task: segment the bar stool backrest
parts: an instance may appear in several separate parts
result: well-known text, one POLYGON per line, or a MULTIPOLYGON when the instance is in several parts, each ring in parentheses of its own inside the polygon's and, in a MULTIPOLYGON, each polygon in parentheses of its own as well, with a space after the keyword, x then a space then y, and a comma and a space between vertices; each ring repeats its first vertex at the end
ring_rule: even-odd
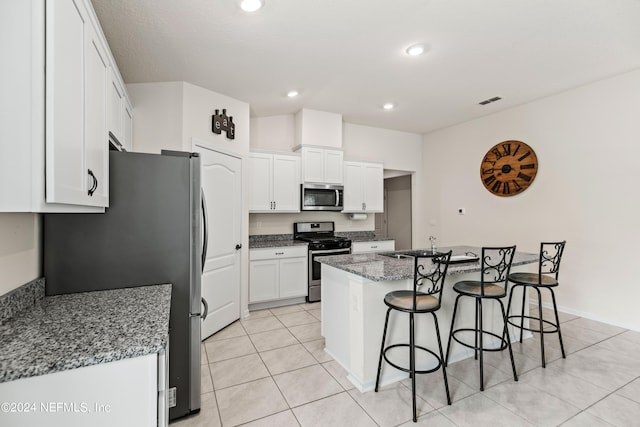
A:
POLYGON ((554 274, 556 280, 558 279, 560 264, 566 241, 559 242, 542 242, 540 246, 539 275, 541 284, 541 276, 544 274, 554 274))
POLYGON ((506 289, 509 274, 514 255, 516 250, 516 245, 505 247, 482 247, 481 266, 482 270, 481 275, 481 295, 484 296, 484 291, 485 285, 492 284, 501 285, 506 289))
POLYGON ((452 251, 445 253, 437 253, 433 255, 418 256, 414 257, 414 270, 413 309, 416 310, 416 296, 418 292, 425 294, 435 296, 440 301, 447 271, 452 251))

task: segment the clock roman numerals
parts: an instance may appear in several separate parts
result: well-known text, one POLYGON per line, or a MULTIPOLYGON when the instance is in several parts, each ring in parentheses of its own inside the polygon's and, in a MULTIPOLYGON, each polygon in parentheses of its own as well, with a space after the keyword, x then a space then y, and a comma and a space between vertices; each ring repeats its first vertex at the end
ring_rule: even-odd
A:
POLYGON ((527 151, 527 152, 517 159, 520 162, 527 157, 531 155, 531 151, 527 151))
POLYGON ((503 186, 503 189, 502 193, 506 195, 510 194, 510 186, 509 182, 505 182, 503 186))
POLYGON ((517 177, 528 182, 531 180, 531 176, 525 174, 521 172, 519 173, 518 173, 517 177))
POLYGON ((496 180, 496 177, 494 175, 490 175, 490 176, 484 179, 485 186, 487 186, 491 184, 492 182, 496 180))
POLYGON ((508 197, 522 193, 531 185, 537 175, 538 165, 538 159, 534 150, 524 142, 516 140, 506 140, 496 144, 485 153, 480 168, 480 178, 485 188, 494 195, 508 197))

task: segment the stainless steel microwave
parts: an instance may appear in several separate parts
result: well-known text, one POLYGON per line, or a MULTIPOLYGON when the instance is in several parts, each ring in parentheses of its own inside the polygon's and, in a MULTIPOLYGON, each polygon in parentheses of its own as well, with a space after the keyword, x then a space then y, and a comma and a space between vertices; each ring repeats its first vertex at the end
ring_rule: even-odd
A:
POLYGON ((343 211, 343 186, 339 185, 311 184, 301 184, 301 211, 343 211))

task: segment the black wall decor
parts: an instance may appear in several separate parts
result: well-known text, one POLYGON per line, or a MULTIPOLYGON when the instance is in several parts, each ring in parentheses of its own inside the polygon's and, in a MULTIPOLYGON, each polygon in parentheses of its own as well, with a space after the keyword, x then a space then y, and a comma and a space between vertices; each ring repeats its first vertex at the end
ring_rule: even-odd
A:
POLYGON ((227 138, 232 140, 235 139, 235 125, 233 122, 233 116, 226 116, 226 109, 222 109, 222 114, 219 114, 219 110, 216 108, 215 113, 212 117, 212 132, 216 134, 221 134, 223 130, 226 134, 227 138))

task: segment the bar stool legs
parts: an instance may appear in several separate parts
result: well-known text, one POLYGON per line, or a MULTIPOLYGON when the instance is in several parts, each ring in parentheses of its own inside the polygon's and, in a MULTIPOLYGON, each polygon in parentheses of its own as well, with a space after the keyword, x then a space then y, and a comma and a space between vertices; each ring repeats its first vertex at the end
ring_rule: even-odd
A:
POLYGON ((544 344, 544 334, 553 333, 557 333, 559 340, 562 358, 566 358, 561 332, 559 319, 556 302, 555 295, 552 288, 542 286, 542 287, 531 285, 514 284, 512 287, 506 312, 510 312, 513 295, 516 288, 522 288, 522 306, 520 315, 509 315, 507 322, 513 326, 520 329, 520 343, 523 343, 523 331, 527 330, 531 332, 536 332, 540 334, 540 347, 541 351, 542 367, 546 369, 546 360, 544 344), (540 288, 548 289, 551 295, 555 320, 555 323, 551 321, 545 320, 542 311, 542 300, 540 288), (538 313, 538 317, 529 315, 525 316, 526 292, 527 287, 535 289, 537 294, 538 313), (524 319, 536 321, 539 323, 537 329, 524 326, 524 319), (520 319, 519 325, 515 323, 512 319, 516 320, 520 319), (545 324, 552 327, 546 330, 544 328, 545 324))
POLYGON ((444 361, 444 367, 448 366, 452 339, 464 346, 474 349, 474 359, 479 361, 479 370, 480 390, 484 392, 484 351, 501 351, 508 348, 514 381, 518 381, 514 358, 507 326, 507 319, 504 305, 499 298, 492 298, 499 304, 504 325, 501 336, 485 330, 483 326, 482 303, 482 298, 476 298, 475 305, 475 329, 465 328, 454 330, 456 317, 456 313, 458 308, 459 298, 464 295, 458 295, 455 301, 452 320, 447 348, 447 352, 444 361), (491 349, 484 348, 484 334, 492 336, 501 340, 499 348, 491 349), (474 332, 474 345, 467 344, 455 337, 455 332, 474 332))
POLYGON ((413 421, 417 423, 416 378, 416 374, 426 373, 430 373, 442 368, 443 375, 447 399, 447 403, 450 405, 451 401, 445 364, 441 338, 439 331, 439 326, 436 314, 431 311, 434 321, 438 346, 439 357, 432 351, 415 344, 415 326, 414 313, 409 312, 409 342, 408 346, 409 350, 409 368, 407 369, 396 365, 388 360, 386 356, 386 351, 392 348, 397 347, 407 346, 407 344, 394 344, 385 348, 386 336, 391 308, 389 308, 386 315, 376 379, 375 392, 379 390, 383 359, 392 366, 403 371, 408 372, 411 379, 412 403, 412 409, 413 421), (423 350, 435 356, 438 361, 438 366, 432 369, 426 370, 416 370, 416 365, 415 354, 416 348, 423 350))

